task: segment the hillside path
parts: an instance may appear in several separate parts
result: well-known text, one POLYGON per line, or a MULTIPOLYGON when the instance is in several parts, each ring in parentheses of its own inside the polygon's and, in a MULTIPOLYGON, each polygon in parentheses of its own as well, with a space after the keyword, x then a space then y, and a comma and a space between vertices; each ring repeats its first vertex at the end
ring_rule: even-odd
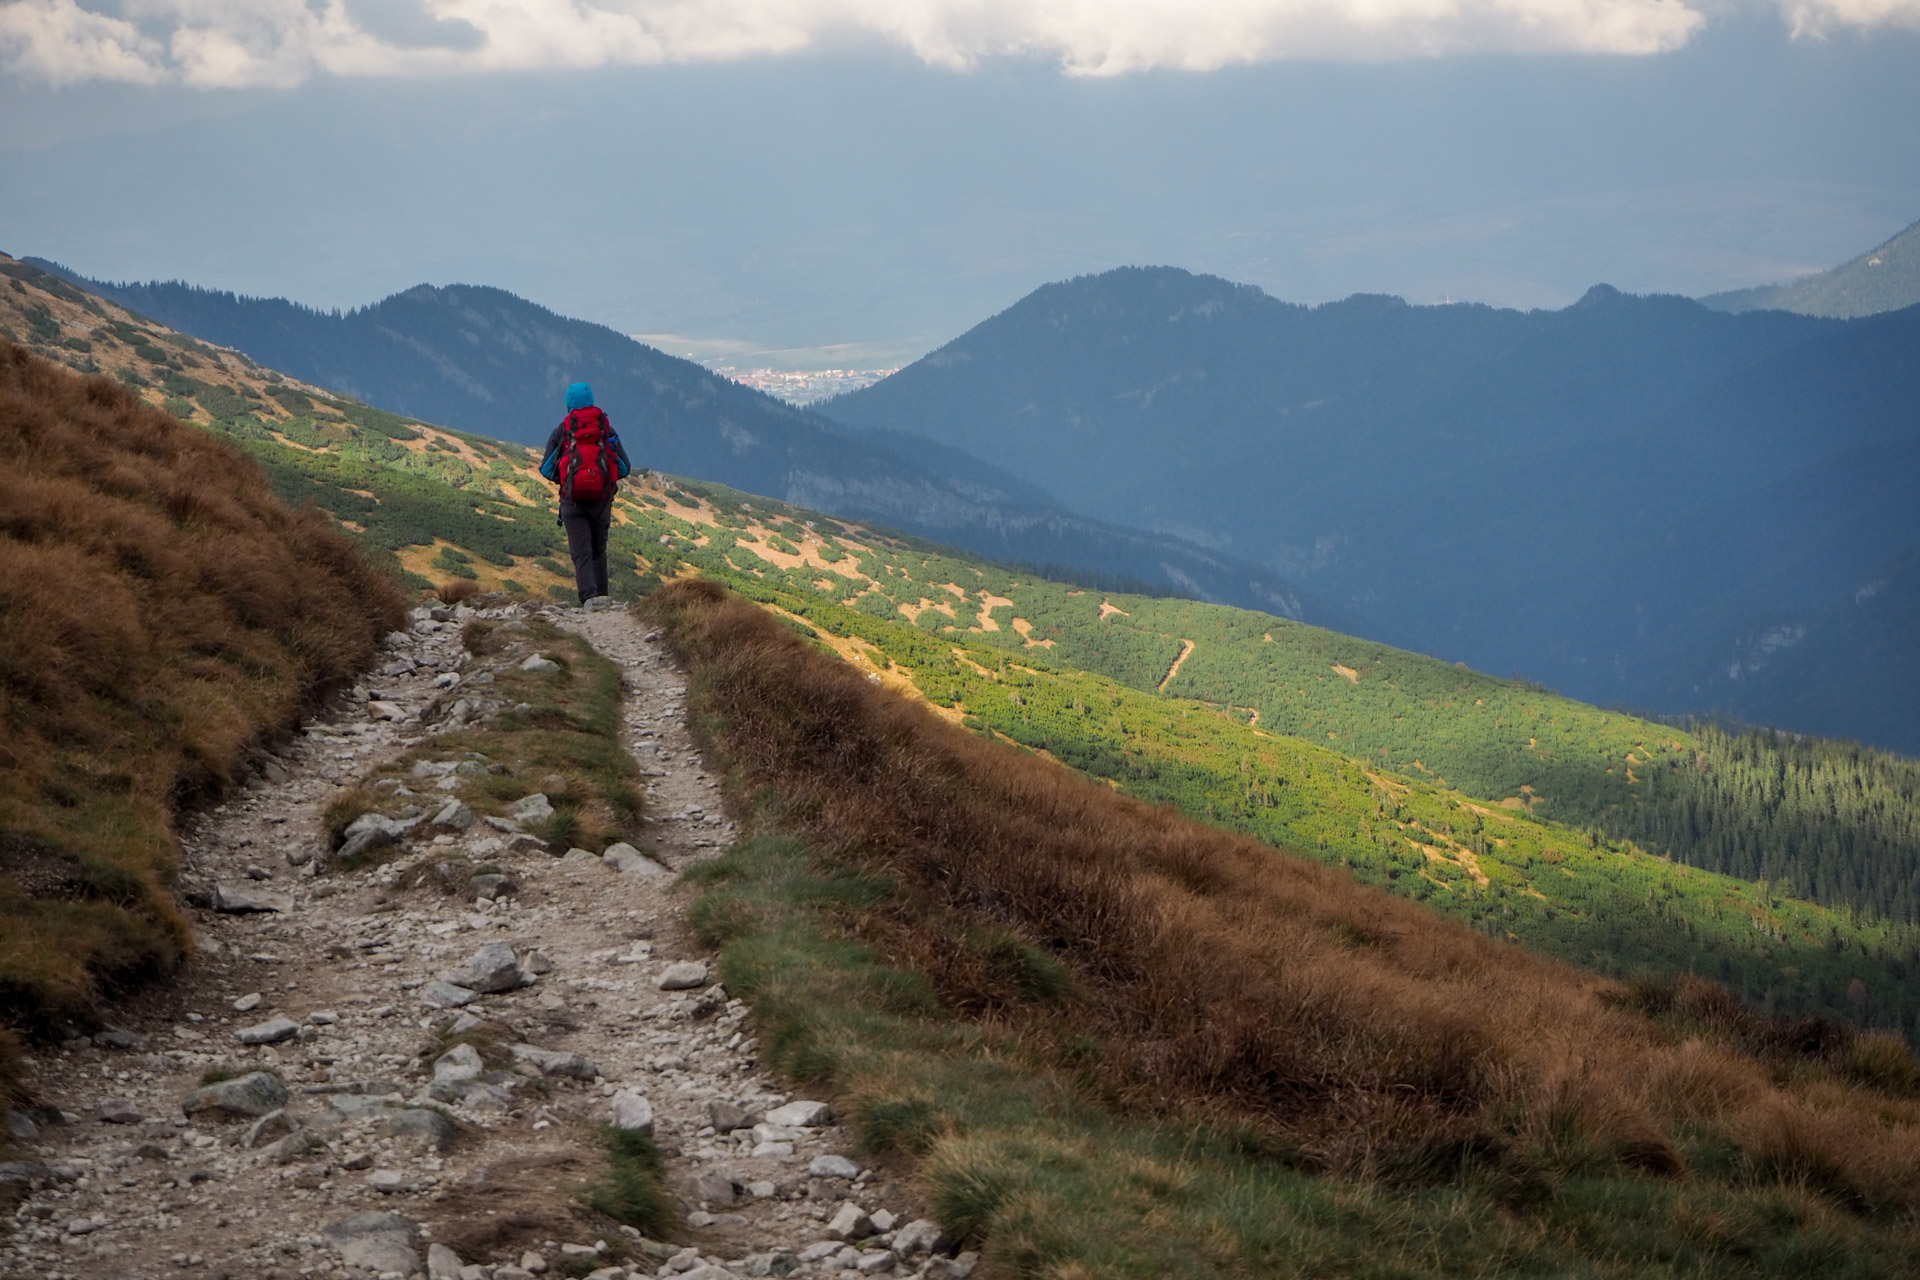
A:
MULTIPOLYGON (((526 659, 526 645, 481 660, 460 647, 464 609, 414 612, 410 631, 390 637, 381 672, 306 727, 249 785, 184 831, 184 881, 193 909, 198 958, 180 980, 107 1011, 108 1030, 33 1053, 31 1083, 42 1109, 9 1117, 30 1157, 7 1173, 30 1188, 0 1246, 3 1280, 402 1280, 508 1280, 591 1271, 595 1280, 650 1276, 965 1274, 968 1265, 908 1249, 909 1190, 847 1155, 847 1134, 823 1116, 766 1115, 795 1100, 759 1071, 751 1015, 712 979, 715 957, 693 943, 684 921, 693 894, 672 876, 616 868, 589 851, 548 850, 531 836, 485 825, 437 837, 422 823, 381 863, 356 872, 328 869, 321 814, 332 797, 410 747, 429 766, 445 686, 480 689, 488 668, 526 659), (670 1243, 590 1224, 578 1192, 605 1169, 600 1127, 649 1104, 684 1222, 670 1243), (524 985, 451 1010, 432 1007, 439 974, 464 967, 489 942, 512 946, 524 985), (285 1085, 236 1119, 182 1107, 209 1071, 276 1073, 285 1085), (447 1045, 463 1029, 491 1050, 486 1074, 447 1045), (679 963, 695 975, 687 989, 662 990, 664 971, 679 963), (252 1027, 273 1043, 241 1045, 236 1034, 252 1027), (390 703, 396 719, 369 719, 374 702, 390 703), (433 880, 459 867, 453 891, 433 880)), ((486 612, 507 622, 537 612, 583 635, 622 667, 624 737, 645 775, 648 818, 634 843, 672 869, 718 854, 737 833, 685 726, 685 678, 657 641, 625 612, 523 606, 486 612)), ((464 782, 450 758, 443 776, 415 769, 392 795, 438 809, 464 782)))

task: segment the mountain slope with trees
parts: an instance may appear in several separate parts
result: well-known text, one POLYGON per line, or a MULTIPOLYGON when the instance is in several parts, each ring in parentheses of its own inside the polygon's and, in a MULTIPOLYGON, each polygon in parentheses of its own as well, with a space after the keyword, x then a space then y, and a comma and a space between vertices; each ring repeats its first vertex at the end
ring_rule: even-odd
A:
POLYGON ((1915 223, 1880 245, 1832 269, 1786 283, 1725 292, 1701 298, 1703 304, 1718 310, 1734 312, 1768 309, 1837 318, 1853 318, 1920 304, 1920 222, 1915 223))
POLYGON ((917 432, 1005 467, 1091 515, 1171 531, 1263 563, 1354 614, 1366 635, 1549 684, 1587 700, 1675 712, 1721 709, 1769 722, 1799 706, 1782 676, 1754 681, 1758 669, 1819 632, 1826 731, 1920 752, 1920 703, 1886 704, 1908 686, 1904 665, 1869 647, 1852 652, 1836 615, 1920 542, 1920 507, 1906 499, 1920 481, 1920 307, 1846 322, 1765 311, 1731 316, 1678 297, 1630 297, 1601 286, 1562 312, 1521 312, 1470 305, 1414 307, 1392 298, 1358 297, 1313 308, 1282 303, 1253 288, 1169 268, 1125 269, 1048 286, 880 384, 824 403, 822 412, 856 427, 917 432))

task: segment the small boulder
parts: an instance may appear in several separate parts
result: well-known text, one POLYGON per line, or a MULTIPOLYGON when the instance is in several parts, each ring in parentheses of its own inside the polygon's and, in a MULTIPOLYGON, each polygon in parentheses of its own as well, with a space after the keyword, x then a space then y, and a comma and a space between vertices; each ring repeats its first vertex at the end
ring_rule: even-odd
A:
POLYGON ((513 894, 517 887, 515 881, 507 875, 495 873, 485 873, 471 876, 468 881, 468 889, 473 897, 494 900, 513 894))
POLYGON ((612 1127, 648 1135, 653 1134, 655 1119, 654 1110, 648 1099, 630 1090, 620 1090, 614 1094, 610 1103, 612 1127))
POLYGON ((284 913, 293 909, 290 895, 256 888, 252 884, 220 883, 214 889, 211 900, 214 911, 231 914, 244 914, 273 912, 284 913))
POLYGON ((535 673, 549 673, 556 672, 561 669, 559 664, 543 655, 536 654, 529 657, 519 664, 519 669, 524 672, 535 673))
POLYGON ((809 1175, 815 1177, 852 1180, 860 1174, 861 1166, 843 1156, 831 1154, 814 1157, 808 1168, 809 1175))
POLYGON ((469 806, 459 799, 452 799, 441 808, 431 820, 430 826, 449 831, 464 831, 475 825, 476 818, 469 806))
POLYGON ((348 826, 343 834, 343 841, 337 856, 342 859, 351 859, 363 853, 395 843, 408 829, 401 823, 379 814, 365 814, 348 826))
POLYGON ((404 708, 394 702, 382 700, 369 700, 365 707, 370 719, 374 720, 397 721, 403 719, 406 714, 404 708))
POLYGON ((251 1118, 263 1116, 284 1106, 289 1097, 287 1086, 276 1076, 267 1072, 255 1072, 248 1075, 199 1088, 189 1093, 183 1101, 182 1108, 185 1114, 192 1115, 204 1112, 215 1112, 227 1118, 251 1118))
POLYGON ((250 992, 232 1001, 231 1007, 235 1012, 244 1013, 249 1013, 260 1007, 264 999, 260 992, 250 992))
POLYGON ((724 1173, 709 1171, 694 1175, 685 1182, 684 1189, 688 1198, 696 1202, 720 1206, 730 1206, 737 1201, 739 1188, 733 1179, 724 1173))
POLYGON ((132 1102, 124 1099, 110 1099, 99 1103, 99 1116, 103 1122, 115 1124, 139 1124, 144 1118, 132 1102))
POLYGON ((787 1127, 806 1128, 821 1127, 831 1122, 832 1112, 828 1104, 815 1101, 793 1101, 767 1112, 766 1123, 787 1127))
POLYGON ((658 989, 667 991, 696 989, 708 985, 708 970, 705 963, 698 961, 680 961, 667 966, 657 979, 658 989))
POLYGON ((459 1082, 477 1079, 484 1074, 485 1068, 479 1053, 470 1044, 459 1044, 435 1060, 433 1068, 433 1079, 436 1083, 459 1082))
POLYGON ((947 1234, 936 1222, 920 1218, 895 1231, 891 1248, 896 1257, 904 1261, 919 1255, 934 1253, 946 1248, 951 1243, 947 1234))
POLYGON ((516 821, 522 823, 543 822, 553 818, 555 811, 548 797, 543 793, 533 793, 515 802, 511 807, 511 813, 516 821))
POLYGON ((392 1272, 405 1276, 420 1271, 421 1262, 417 1246, 421 1231, 417 1223, 393 1213, 372 1211, 359 1213, 325 1226, 321 1233, 340 1254, 345 1265, 377 1274, 392 1272))
POLYGON ((826 1234, 833 1239, 850 1242, 862 1239, 872 1233, 872 1225, 868 1214, 857 1205, 849 1201, 843 1204, 826 1226, 826 1234))
POLYGON ((515 1059, 533 1065, 544 1075, 560 1076, 588 1081, 596 1079, 600 1073, 596 1065, 579 1054, 547 1050, 524 1044, 511 1045, 509 1051, 515 1059))
POLYGON ((438 975, 440 981, 481 993, 496 993, 514 990, 522 985, 519 958, 511 945, 495 941, 481 946, 461 968, 438 975))
POLYGON ((240 1044, 252 1046, 274 1044, 295 1037, 299 1031, 299 1025, 286 1016, 278 1016, 266 1022, 237 1030, 232 1034, 240 1044))
POLYGON ((712 1100, 707 1103, 706 1109, 709 1121, 718 1132, 725 1133, 750 1126, 751 1114, 737 1103, 723 1100, 712 1100))
POLYGON ((645 878, 658 878, 669 877, 672 873, 664 866, 643 854, 631 844, 620 842, 611 846, 604 851, 602 858, 607 865, 621 872, 639 875, 645 878))
POLYGON ((421 990, 422 997, 431 1007, 447 1009, 463 1007, 478 998, 478 992, 445 981, 437 980, 427 983, 421 990))

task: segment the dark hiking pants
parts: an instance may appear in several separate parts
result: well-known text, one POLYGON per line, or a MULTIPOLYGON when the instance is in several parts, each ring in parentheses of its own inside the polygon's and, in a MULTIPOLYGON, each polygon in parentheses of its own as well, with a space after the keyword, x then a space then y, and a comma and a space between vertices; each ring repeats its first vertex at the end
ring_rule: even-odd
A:
POLYGON ((578 503, 563 498, 560 503, 560 520, 566 532, 580 601, 609 594, 607 548, 613 503, 611 499, 596 503, 578 503))

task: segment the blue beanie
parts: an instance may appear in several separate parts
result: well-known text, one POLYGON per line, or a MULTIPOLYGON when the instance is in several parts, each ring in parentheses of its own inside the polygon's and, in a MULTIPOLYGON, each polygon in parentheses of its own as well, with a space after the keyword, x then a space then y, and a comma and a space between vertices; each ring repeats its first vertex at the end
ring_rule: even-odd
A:
POLYGON ((584 382, 575 382, 570 385, 566 394, 566 407, 569 412, 594 405, 594 397, 590 385, 584 382))

